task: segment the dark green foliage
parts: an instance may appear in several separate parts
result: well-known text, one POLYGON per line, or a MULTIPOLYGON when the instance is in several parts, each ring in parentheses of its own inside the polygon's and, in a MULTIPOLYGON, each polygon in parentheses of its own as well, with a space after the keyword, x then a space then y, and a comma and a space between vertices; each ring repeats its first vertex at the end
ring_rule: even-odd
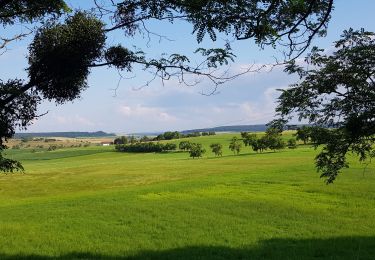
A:
POLYGON ((29 66, 28 71, 31 85, 35 86, 37 90, 43 94, 43 97, 61 103, 72 100, 78 97, 82 91, 87 87, 87 77, 89 73, 89 66, 96 60, 101 57, 106 37, 103 30, 104 24, 94 17, 85 13, 79 12, 68 18, 63 24, 55 23, 48 23, 37 32, 33 41, 29 48, 29 66))
POLYGON ((240 142, 237 138, 238 137, 233 137, 230 142, 229 147, 230 150, 234 152, 234 153, 238 155, 241 149, 241 145, 242 146, 240 142))
POLYGON ((177 149, 177 145, 173 143, 168 143, 164 144, 163 150, 166 151, 173 151, 177 149))
POLYGON ((116 22, 115 28, 122 27, 127 35, 133 35, 137 29, 141 26, 140 22, 136 23, 131 21, 138 21, 141 17, 145 17, 160 20, 168 20, 172 22, 181 18, 191 23, 198 42, 202 42, 203 39, 207 34, 213 42, 217 39, 217 33, 221 33, 232 36, 238 40, 242 40, 252 38, 260 45, 274 45, 276 42, 285 40, 291 51, 302 51, 315 35, 324 35, 326 26, 330 17, 333 1, 327 0, 305 1, 277 1, 273 0, 261 1, 237 0, 222 1, 182 0, 141 1, 135 0, 127 0, 117 5, 117 11, 114 18, 116 22))
POLYGON ((181 141, 179 144, 179 149, 182 150, 186 151, 191 149, 191 143, 188 141, 181 141))
POLYGON ((180 133, 176 131, 174 132, 165 132, 164 135, 164 139, 166 140, 179 139, 180 137, 180 133))
POLYGON ((117 46, 110 47, 107 51, 106 49, 105 55, 104 57, 107 63, 109 63, 109 66, 113 66, 123 70, 131 71, 131 65, 133 62, 133 53, 127 49, 119 45, 117 46))
POLYGON ((201 144, 195 143, 191 143, 191 146, 189 152, 190 157, 194 158, 192 159, 197 158, 202 157, 202 156, 206 151, 202 146, 201 144))
POLYGON ((165 151, 169 151, 176 150, 177 146, 174 144, 169 143, 165 144, 160 143, 148 142, 140 142, 138 143, 133 143, 122 145, 117 145, 116 144, 115 149, 120 152, 141 153, 151 153, 155 152, 156 153, 165 151))
POLYGON ((17 97, 15 98, 5 106, 0 107, 0 171, 12 172, 16 170, 23 170, 20 163, 13 160, 8 160, 1 155, 1 151, 6 149, 5 142, 14 135, 16 129, 25 129, 37 115, 37 106, 40 102, 40 98, 35 91, 25 92, 19 92, 19 89, 23 86, 23 82, 20 80, 10 80, 6 83, 0 81, 0 99, 2 100, 8 97, 9 93, 17 93, 17 97), (6 168, 8 167, 15 167, 13 168, 6 168))
POLYGON ((243 139, 243 141, 246 147, 247 146, 253 146, 257 139, 257 135, 255 134, 250 133, 246 132, 241 132, 241 135, 243 139))
POLYGON ((263 138, 266 145, 266 149, 277 150, 284 149, 286 145, 284 141, 282 139, 280 130, 276 128, 271 128, 267 129, 265 136, 261 137, 263 138))
POLYGON ((210 147, 212 150, 212 151, 215 155, 216 156, 222 156, 222 144, 218 143, 214 143, 216 144, 211 144, 210 147))
POLYGON ((128 138, 125 136, 120 136, 122 137, 117 137, 119 138, 114 139, 114 143, 115 145, 126 144, 129 142, 128 138))
POLYGON ((296 139, 292 138, 290 140, 289 138, 287 142, 287 146, 289 149, 293 149, 297 148, 297 144, 296 139))
POLYGON ((282 140, 280 129, 271 127, 267 129, 266 134, 260 138, 258 138, 256 134, 252 134, 247 132, 241 132, 241 135, 243 139, 245 146, 251 146, 254 152, 262 152, 268 149, 274 150, 274 151, 278 150, 283 149, 286 147, 286 143, 282 140))
POLYGON ((201 133, 199 132, 193 132, 191 133, 185 134, 184 137, 197 137, 201 136, 201 133))
POLYGON ((171 132, 172 131, 168 131, 162 134, 160 134, 155 138, 153 139, 155 140, 168 140, 177 139, 181 138, 181 134, 177 131, 171 132))
POLYGON ((8 158, 4 158, 0 152, 0 172, 11 172, 11 173, 15 171, 23 171, 24 169, 21 163, 15 160, 9 159, 8 158))
POLYGON ((349 151, 359 156, 361 161, 374 156, 375 126, 375 38, 373 33, 362 30, 356 31, 351 29, 344 32, 341 39, 335 42, 335 51, 329 55, 315 47, 305 61, 316 69, 307 70, 292 63, 285 69, 290 73, 298 73, 301 79, 299 83, 293 85, 288 89, 284 90, 279 98, 279 103, 277 110, 282 120, 286 121, 290 119, 292 114, 297 114, 299 118, 307 120, 316 127, 312 128, 311 138, 315 145, 323 145, 323 150, 316 158, 316 166, 322 177, 326 178, 327 183, 332 183, 342 168, 347 167, 346 155, 349 151), (328 126, 332 129, 324 129, 328 126))
POLYGON ((298 128, 296 134, 296 139, 299 140, 303 141, 304 144, 308 144, 307 143, 311 138, 311 127, 305 126, 301 126, 303 127, 298 128))
POLYGON ((65 12, 69 11, 68 7, 63 0, 4 0, 0 2, 0 24, 7 25, 11 25, 17 23, 30 23, 39 20, 43 20, 47 16, 58 16, 65 12))
POLYGON ((216 135, 216 133, 212 131, 208 131, 210 132, 203 132, 202 131, 201 136, 207 136, 216 135))
POLYGON ((261 152, 261 154, 264 150, 268 149, 268 145, 267 138, 264 137, 264 136, 260 138, 256 140, 257 141, 252 144, 252 149, 256 152, 261 152))

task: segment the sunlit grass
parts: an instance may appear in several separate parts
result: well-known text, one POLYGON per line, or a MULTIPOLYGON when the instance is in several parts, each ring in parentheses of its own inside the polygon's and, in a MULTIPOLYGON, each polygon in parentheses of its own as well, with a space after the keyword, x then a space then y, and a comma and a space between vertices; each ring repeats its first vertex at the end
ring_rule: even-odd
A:
POLYGON ((29 150, 18 150, 8 151, 9 156, 22 160, 26 169, 24 174, 0 175, 0 259, 39 258, 43 257, 84 258, 186 259, 255 259, 260 258, 287 259, 373 259, 375 251, 375 168, 373 164, 368 166, 366 170, 352 158, 351 169, 346 169, 333 185, 326 185, 315 171, 313 161, 316 151, 306 146, 301 146, 297 149, 257 154, 244 147, 240 155, 235 157, 227 148, 232 134, 191 139, 205 145, 208 152, 200 159, 192 159, 184 152, 153 154, 130 154, 113 152, 113 147, 91 147, 66 149, 33 153, 29 150), (222 143, 224 148, 223 158, 215 158, 207 146, 216 142, 222 143))

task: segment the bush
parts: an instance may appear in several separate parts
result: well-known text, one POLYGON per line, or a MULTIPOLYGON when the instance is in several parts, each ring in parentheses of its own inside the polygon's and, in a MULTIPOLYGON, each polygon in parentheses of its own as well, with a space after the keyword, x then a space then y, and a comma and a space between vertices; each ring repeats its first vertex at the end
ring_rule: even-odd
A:
POLYGON ((122 137, 119 137, 115 139, 114 138, 114 143, 115 145, 126 144, 128 143, 128 138, 124 136, 120 136, 122 137))

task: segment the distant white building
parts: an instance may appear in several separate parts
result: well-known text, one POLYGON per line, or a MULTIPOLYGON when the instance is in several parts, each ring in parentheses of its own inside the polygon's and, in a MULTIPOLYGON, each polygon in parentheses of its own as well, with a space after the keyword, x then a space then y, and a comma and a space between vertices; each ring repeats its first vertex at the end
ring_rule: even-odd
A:
POLYGON ((101 142, 102 146, 108 146, 113 145, 113 142, 101 142))

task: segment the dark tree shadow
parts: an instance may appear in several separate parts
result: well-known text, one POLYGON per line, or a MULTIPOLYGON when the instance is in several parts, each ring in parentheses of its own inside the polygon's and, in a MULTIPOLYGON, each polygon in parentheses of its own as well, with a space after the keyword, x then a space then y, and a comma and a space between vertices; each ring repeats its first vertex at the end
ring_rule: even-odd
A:
POLYGON ((196 246, 172 249, 163 251, 144 251, 132 256, 124 255, 107 256, 88 252, 75 252, 55 257, 39 255, 8 255, 0 253, 0 259, 22 260, 29 259, 40 259, 44 260, 59 259, 97 259, 112 260, 119 259, 138 260, 145 259, 176 260, 199 259, 228 260, 226 259, 332 259, 375 259, 375 237, 337 237, 339 238, 321 239, 307 239, 303 240, 287 239, 273 239, 262 241, 255 247, 233 248, 222 246, 196 246))

